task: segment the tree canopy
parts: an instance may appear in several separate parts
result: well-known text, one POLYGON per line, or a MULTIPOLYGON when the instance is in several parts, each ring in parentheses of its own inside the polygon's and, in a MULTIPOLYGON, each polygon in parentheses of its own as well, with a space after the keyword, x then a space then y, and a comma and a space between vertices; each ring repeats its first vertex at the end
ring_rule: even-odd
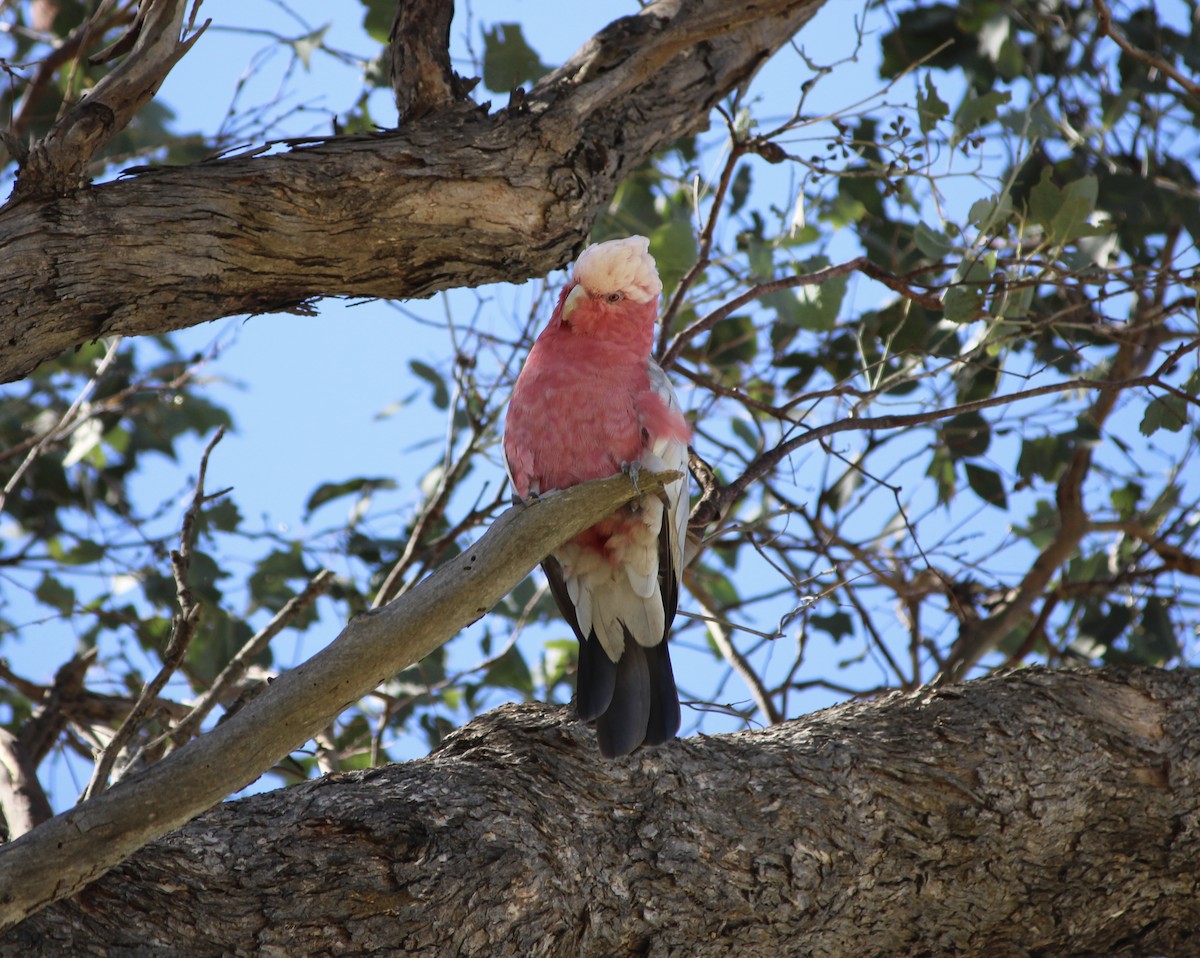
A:
MULTIPOLYGON (((263 701, 291 703, 274 686, 357 615, 412 600, 432 573, 467 576, 485 528, 517 529, 497 449, 506 396, 573 254, 587 241, 646 234, 665 282, 657 356, 676 383, 694 429, 690 560, 673 641, 688 733, 771 727, 819 708, 1030 665, 1191 666, 1197 664, 1200 330, 1196 307, 1198 44, 1192 4, 888 2, 822 12, 820 2, 765 2, 748 18, 722 2, 611 4, 592 38, 558 22, 559 57, 538 46, 544 24, 474 6, 368 0, 336 10, 270 7, 268 30, 205 20, 199 3, 0 3, 5 206, 0 207, 0 374, 0 768, 0 811, 10 840, 75 804, 69 774, 93 797, 183 755, 263 701), (380 318, 358 351, 388 358, 396 377, 386 408, 346 394, 321 397, 345 423, 395 422, 389 450, 328 462, 309 488, 295 490, 287 459, 226 455, 244 418, 264 408, 297 457, 335 441, 344 424, 310 430, 250 377, 236 394, 226 372, 246 343, 195 327, 228 316, 283 338, 310 321, 331 329, 370 309, 380 318), (260 45, 251 63, 234 62, 231 103, 217 126, 199 130, 163 81, 193 60, 217 68, 220 30, 260 45), (297 106, 298 90, 325 71, 348 79, 341 103, 297 106), (279 500, 246 506, 244 486, 278 476, 279 500), (55 662, 29 654, 49 634, 55 662)), ((568 702, 576 655, 529 549, 504 566, 516 585, 502 600, 484 589, 435 624, 435 637, 307 717, 315 726, 262 760, 274 785, 368 767, 435 748, 464 721, 507 700, 568 702)), ((232 774, 213 789, 226 795, 247 784, 232 774)))

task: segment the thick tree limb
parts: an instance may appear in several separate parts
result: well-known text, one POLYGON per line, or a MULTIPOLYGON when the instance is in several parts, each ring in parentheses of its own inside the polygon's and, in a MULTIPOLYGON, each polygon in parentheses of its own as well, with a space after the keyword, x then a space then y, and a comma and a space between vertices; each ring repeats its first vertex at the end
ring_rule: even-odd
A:
MULTIPOLYGON (((126 42, 113 51, 114 55, 131 46, 125 59, 55 123, 51 130, 31 148, 21 165, 13 197, 44 196, 65 193, 83 185, 87 166, 98 151, 126 126, 137 112, 153 97, 172 68, 202 34, 207 23, 187 39, 181 37, 188 0, 143 0, 126 42)), ((103 8, 94 15, 98 18, 108 17, 109 9, 103 8)))
POLYGON ((388 954, 486 956, 888 956, 1141 956, 1194 954, 1200 919, 1200 675, 1190 671, 1064 672, 1031 669, 963 685, 844 705, 760 732, 687 740, 612 763, 597 762, 590 733, 556 707, 510 705, 468 725, 426 760, 328 779, 222 806, 142 852, 81 894, 39 914, 0 940, 0 954, 16 956, 388 954))
POLYGON ((410 121, 463 101, 478 81, 465 79, 454 72, 451 66, 449 53, 450 31, 454 5, 452 0, 399 0, 395 17, 389 36, 390 79, 401 121, 410 121))
MULTIPOLYGON (((625 476, 621 475, 572 488, 506 511, 479 541, 393 603, 354 619, 326 649, 274 681, 263 693, 208 733, 137 775, 129 777, 101 795, 51 819, 0 850, 0 927, 9 927, 50 902, 72 894, 144 845, 258 778, 276 762, 324 728, 336 715, 393 675, 424 657, 477 619, 516 586, 533 567, 562 542, 601 519, 638 494, 625 476)), ((677 476, 674 472, 639 476, 642 495, 677 476)))
POLYGON ((0 813, 4 838, 8 839, 25 833, 53 815, 51 805, 37 777, 37 767, 24 743, 6 729, 0 728, 0 813))
POLYGON ((449 288, 528 278, 561 266, 586 235, 597 212, 626 175, 662 146, 705 127, 711 107, 741 85, 815 13, 823 0, 778 0, 733 4, 720 0, 661 0, 603 30, 564 66, 542 80, 517 108, 493 114, 457 109, 431 113, 391 134, 296 145, 289 154, 222 159, 184 168, 160 169, 51 200, 24 199, 0 209, 0 245, 5 251, 5 269, 0 276, 0 382, 17 379, 62 351, 104 335, 161 333, 229 315, 297 309, 320 296, 421 297, 449 288))

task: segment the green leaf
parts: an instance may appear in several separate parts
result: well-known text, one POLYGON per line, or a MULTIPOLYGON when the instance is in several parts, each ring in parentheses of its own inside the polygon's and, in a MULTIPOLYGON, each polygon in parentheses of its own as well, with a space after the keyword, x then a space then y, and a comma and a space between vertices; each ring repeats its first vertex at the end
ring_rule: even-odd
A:
POLYGON ((731 215, 738 213, 746 203, 751 187, 751 167, 744 163, 738 167, 729 188, 730 205, 729 210, 731 215))
POLYGON ((366 10, 363 21, 363 29, 373 40, 380 44, 387 44, 391 29, 396 12, 396 5, 395 0, 361 0, 366 10))
MULTIPOLYGON (((103 435, 103 425, 98 418, 91 418, 82 423, 74 432, 72 436, 72 442, 63 461, 63 468, 69 468, 90 455, 95 450, 99 449, 103 435)), ((104 466, 103 456, 100 461, 92 463, 98 467, 104 466)))
POLYGON ((1027 483, 1035 477, 1040 477, 1050 482, 1056 482, 1067 464, 1070 453, 1070 445, 1062 436, 1047 436, 1024 439, 1016 467, 1017 475, 1027 483))
POLYGON ((830 615, 810 615, 807 620, 809 626, 828 633, 835 643, 840 642, 842 638, 853 635, 853 622, 849 614, 840 610, 830 615))
POLYGON ((201 598, 215 606, 221 601, 222 594, 216 583, 230 576, 223 570, 209 554, 194 549, 191 553, 187 577, 188 584, 201 598))
POLYGON ((917 89, 917 105, 919 124, 922 133, 927 134, 935 129, 938 122, 949 115, 949 105, 941 99, 933 83, 931 74, 926 73, 924 83, 924 90, 917 89))
POLYGON ((970 462, 965 464, 966 478, 970 487, 975 494, 986 503, 1001 509, 1007 509, 1008 502, 1003 482, 998 472, 989 468, 982 467, 970 462))
POLYGON ((274 550, 258 562, 253 573, 246 579, 251 598, 251 612, 261 607, 277 613, 295 593, 289 582, 295 580, 307 580, 310 575, 298 546, 285 550, 274 550))
POLYGON ((733 417, 730 423, 731 428, 735 435, 742 440, 751 451, 756 454, 760 451, 763 443, 762 438, 749 422, 740 417, 733 417))
POLYGON ((956 492, 956 476, 953 459, 946 453, 945 449, 939 446, 935 449, 929 465, 926 470, 926 476, 934 480, 938 489, 938 503, 944 505, 953 499, 956 492))
MULTIPOLYGON (((190 674, 204 687, 208 686, 241 648, 253 633, 248 624, 240 619, 233 619, 224 609, 211 609, 202 614, 199 626, 188 648, 186 657, 190 674)), ((268 665, 272 659, 268 648, 256 659, 256 664, 268 665)))
POLYGON ((228 497, 223 497, 205 508, 203 514, 204 520, 217 530, 224 532, 236 532, 242 517, 236 504, 228 497))
POLYGON ((1166 394, 1154 398, 1147 406, 1139 427, 1140 432, 1148 437, 1160 429, 1165 429, 1170 432, 1179 432, 1187 424, 1188 410, 1186 400, 1174 394, 1166 394))
POLYGON ((1052 222, 1061 206, 1062 201, 1061 192, 1052 181, 1052 171, 1050 167, 1044 167, 1039 182, 1030 190, 1029 209, 1029 216, 1032 221, 1040 224, 1047 225, 1052 222))
POLYGON ((327 24, 301 37, 295 39, 290 42, 295 54, 300 60, 306 70, 310 69, 312 53, 321 47, 326 33, 330 28, 331 24, 327 24))
POLYGON ((749 316, 730 316, 717 323, 711 331, 706 348, 706 358, 714 367, 725 368, 752 361, 758 353, 757 333, 753 322, 749 316))
POLYGON ((526 41, 520 23, 501 23, 483 31, 484 49, 482 68, 484 87, 495 93, 507 93, 524 84, 540 79, 549 69, 526 41))
POLYGON ((42 578, 34 593, 37 599, 41 602, 64 613, 72 613, 76 607, 76 595, 73 589, 63 584, 48 573, 43 573, 42 578))
POLYGON ((1136 631, 1134 640, 1131 644, 1132 649, 1140 653, 1139 657, 1145 664, 1162 666, 1178 655, 1180 650, 1177 632, 1171 621, 1167 603, 1157 596, 1151 596, 1147 601, 1143 610, 1140 626, 1136 631))
POLYGON ((976 200, 972 205, 968 213, 968 222, 976 227, 994 231, 997 227, 1010 219, 1013 212, 1011 197, 1007 193, 976 200))
POLYGON ((983 294, 979 288, 970 286, 955 286, 947 289, 944 300, 944 315, 948 321, 960 324, 975 322, 983 308, 984 300, 983 294))
POLYGON ((944 421, 939 430, 939 437, 946 452, 955 460, 978 457, 986 453, 991 441, 991 427, 985 418, 978 412, 968 412, 944 421))
POLYGON ((409 361, 409 366, 414 374, 429 384, 433 388, 432 402, 437 409, 444 410, 448 408, 450 400, 450 394, 444 378, 437 370, 422 361, 414 359, 409 361))
POLYGON ((95 562, 104 557, 106 551, 103 545, 87 538, 80 538, 72 548, 64 554, 58 557, 64 564, 73 565, 82 565, 95 562))
POLYGON ((1098 235, 1106 231, 1105 227, 1094 227, 1089 222, 1089 217, 1095 212, 1098 195, 1098 179, 1093 176, 1085 176, 1068 184, 1061 193, 1061 203, 1053 218, 1048 225, 1048 231, 1053 242, 1057 244, 1064 244, 1085 236, 1098 235))
POLYGON ((952 250, 952 243, 941 231, 933 230, 922 222, 917 225, 914 232, 914 239, 919 249, 928 257, 933 260, 941 260, 952 250))
POLYGON ((1011 93, 998 91, 993 91, 976 96, 973 91, 969 91, 962 101, 954 118, 956 131, 951 143, 956 145, 982 125, 996 119, 999 107, 1011 102, 1011 93))
POLYGON ((523 657, 514 644, 502 656, 489 667, 483 679, 485 685, 512 689, 530 698, 534 692, 532 675, 523 657))
POLYGON ((684 275, 695 263, 698 249, 695 234, 685 212, 684 217, 676 217, 654 230, 650 235, 650 252, 654 258, 665 289, 670 289, 677 285, 684 275))
POLYGON ((1129 626, 1132 620, 1132 612, 1126 605, 1104 603, 1088 607, 1081 617, 1079 627, 1080 635, 1105 648, 1111 647, 1129 626))
POLYGON ((553 686, 564 680, 577 663, 578 657, 578 644, 575 640, 565 639, 553 639, 545 642, 543 646, 542 667, 543 678, 548 688, 553 686))
POLYGON ((1038 550, 1044 549, 1056 537, 1060 524, 1060 514, 1053 504, 1046 500, 1038 500, 1031 515, 1024 525, 1013 523, 1013 532, 1029 541, 1038 550))
POLYGON ((306 504, 304 516, 306 521, 318 508, 327 503, 349 495, 358 493, 369 494, 378 489, 396 489, 396 481, 386 477, 356 477, 339 483, 323 483, 311 494, 306 504))
POLYGON ((1144 493, 1143 487, 1138 483, 1130 481, 1123 486, 1113 490, 1110 494, 1110 500, 1114 508, 1122 518, 1132 518, 1136 513, 1138 505, 1144 493))

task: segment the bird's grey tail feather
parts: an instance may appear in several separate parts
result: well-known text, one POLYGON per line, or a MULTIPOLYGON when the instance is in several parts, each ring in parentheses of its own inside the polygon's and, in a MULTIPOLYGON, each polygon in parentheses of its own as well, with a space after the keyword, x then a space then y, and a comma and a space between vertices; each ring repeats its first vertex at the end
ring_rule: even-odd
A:
MULTIPOLYGON (((567 592, 561 568, 553 557, 548 557, 543 565, 556 604, 579 640, 576 710, 582 720, 595 723, 600 752, 608 758, 627 755, 643 744, 656 745, 665 743, 675 737, 680 726, 680 709, 666 637, 654 647, 641 646, 626 630, 624 651, 619 662, 613 664, 593 631, 586 636, 581 635, 573 604, 567 592)), ((677 593, 668 592, 668 601, 673 600, 677 593)))

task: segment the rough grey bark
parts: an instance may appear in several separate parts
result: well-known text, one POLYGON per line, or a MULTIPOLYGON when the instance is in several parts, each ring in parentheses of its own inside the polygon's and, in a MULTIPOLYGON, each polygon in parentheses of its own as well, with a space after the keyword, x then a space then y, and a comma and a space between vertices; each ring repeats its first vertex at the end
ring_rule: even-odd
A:
POLYGON ((742 84, 814 14, 824 0, 772 0, 732 4, 722 0, 661 0, 608 26, 518 103, 490 114, 480 108, 458 106, 430 113, 390 133, 295 144, 287 154, 221 159, 189 167, 158 169, 53 199, 21 198, 0 210, 0 241, 6 264, 0 276, 0 382, 19 378, 63 350, 105 335, 159 333, 234 314, 304 309, 313 298, 325 296, 420 298, 444 289, 539 276, 565 263, 621 180, 657 149, 706 126, 712 106, 742 84))
POLYGON ((560 544, 614 511, 636 494, 655 490, 678 473, 641 474, 637 490, 624 475, 578 485, 506 511, 480 540, 387 606, 356 617, 330 645, 299 666, 284 673, 255 698, 208 733, 104 793, 50 819, 0 849, 0 929, 9 927, 43 906, 77 891, 145 844, 250 783, 329 724, 341 712, 395 674, 423 658, 487 612, 560 544))
POLYGON ((221 806, 146 849, 76 897, 41 912, 0 939, 0 955, 352 955, 392 953, 439 956, 906 956, 1187 956, 1200 952, 1200 675, 1190 671, 1028 671, 846 705, 760 732, 686 740, 611 763, 597 761, 592 736, 562 708, 508 706, 467 725, 429 759, 323 780, 221 806))

